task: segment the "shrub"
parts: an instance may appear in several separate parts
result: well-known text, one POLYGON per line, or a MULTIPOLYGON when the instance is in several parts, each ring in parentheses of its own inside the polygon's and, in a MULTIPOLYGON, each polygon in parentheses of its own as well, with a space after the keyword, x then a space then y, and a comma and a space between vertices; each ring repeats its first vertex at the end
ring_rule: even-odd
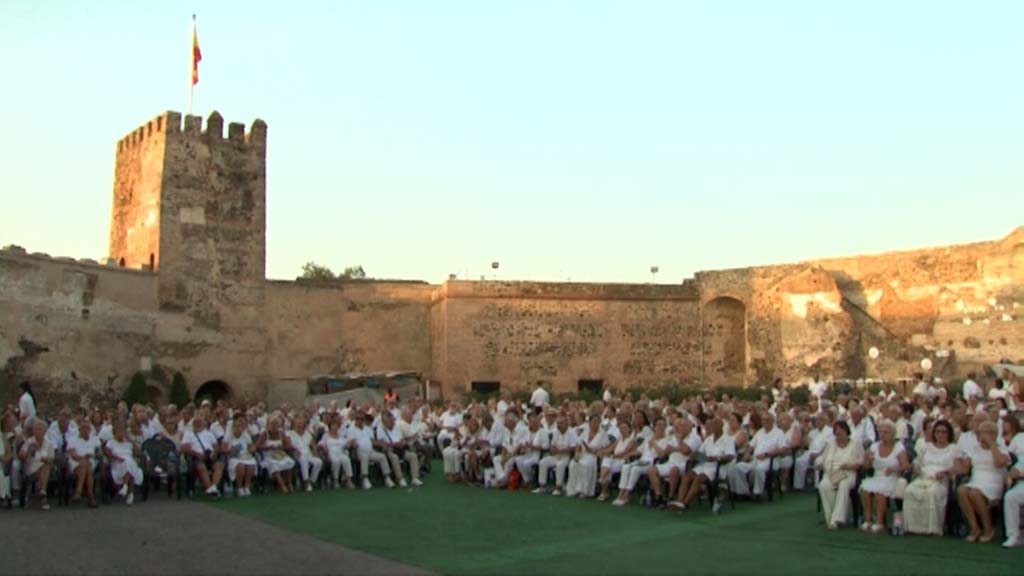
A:
POLYGON ((123 398, 126 403, 130 407, 136 404, 145 404, 147 401, 147 388, 145 376, 140 372, 136 372, 132 377, 123 398))
POLYGON ((172 384, 170 392, 170 403, 175 405, 179 410, 189 403, 190 396, 184 375, 180 372, 175 372, 172 380, 172 384))

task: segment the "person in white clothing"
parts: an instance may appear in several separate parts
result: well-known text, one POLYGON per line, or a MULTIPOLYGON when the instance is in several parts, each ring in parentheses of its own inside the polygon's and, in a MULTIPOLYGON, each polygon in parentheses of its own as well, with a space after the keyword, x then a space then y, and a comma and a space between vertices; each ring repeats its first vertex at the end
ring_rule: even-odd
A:
POLYGON ((97 455, 100 445, 98 437, 92 433, 91 425, 88 420, 82 419, 78 426, 77 434, 68 438, 66 445, 67 466, 68 470, 74 477, 74 486, 71 501, 76 502, 80 500, 84 489, 89 508, 96 508, 94 497, 94 476, 97 465, 97 455))
POLYGON ((850 439, 850 428, 846 422, 839 420, 833 426, 833 438, 828 444, 822 455, 815 461, 815 468, 821 472, 821 479, 818 486, 825 522, 830 530, 835 530, 850 521, 851 502, 850 493, 856 481, 856 471, 863 465, 864 455, 863 445, 850 439))
POLYGON ((18 404, 18 416, 23 430, 29 430, 29 424, 36 416, 37 412, 34 394, 32 392, 30 383, 25 381, 20 384, 21 393, 18 404))
POLYGON ((24 463, 24 472, 27 477, 34 477, 37 494, 40 500, 40 510, 50 510, 46 495, 46 489, 49 481, 51 468, 54 462, 55 453, 53 445, 46 438, 47 425, 42 420, 35 418, 27 423, 27 428, 31 432, 22 445, 19 454, 20 458, 24 463))
POLYGON ((594 497, 597 479, 597 455, 609 445, 609 439, 607 434, 601 427, 601 416, 593 413, 589 418, 586 431, 578 437, 579 442, 575 452, 569 464, 566 493, 567 497, 594 497))
POLYGON ((541 453, 548 449, 550 440, 548 432, 540 427, 540 417, 535 413, 531 413, 528 417, 528 425, 525 443, 521 443, 516 447, 515 456, 511 462, 522 477, 524 490, 532 488, 534 483, 534 469, 539 463, 541 453))
POLYGON ((1009 454, 999 446, 997 439, 997 428, 995 423, 985 421, 975 429, 978 447, 965 451, 964 457, 958 461, 958 473, 964 474, 970 471, 970 478, 967 484, 960 486, 957 491, 957 495, 960 508, 969 524, 970 532, 966 538, 967 542, 991 542, 995 536, 989 505, 991 501, 1000 499, 1003 494, 1005 469, 1010 462, 1009 454))
MULTIPOLYGON (((817 413, 814 419, 814 427, 807 433, 807 448, 796 459, 794 466, 794 472, 793 485, 795 490, 800 491, 805 490, 807 471, 812 468, 829 443, 834 437, 832 430, 827 424, 827 416, 823 413, 817 413)), ((813 486, 817 485, 816 479, 813 486)))
POLYGON ((131 507, 134 500, 134 493, 136 488, 142 485, 144 478, 143 472, 136 460, 136 456, 140 455, 137 447, 127 438, 125 420, 119 419, 112 424, 112 438, 105 444, 104 451, 110 463, 110 472, 114 484, 119 487, 119 494, 125 498, 125 503, 131 507))
POLYGON ((651 437, 644 441, 639 450, 640 457, 636 461, 623 463, 619 486, 619 493, 612 505, 619 507, 627 505, 631 494, 640 478, 648 473, 649 467, 653 465, 661 458, 666 457, 671 450, 676 444, 673 436, 666 435, 667 422, 663 417, 657 417, 651 437))
POLYGON ((672 497, 677 494, 684 477, 688 463, 698 455, 703 442, 696 428, 687 417, 678 417, 673 424, 673 432, 675 441, 671 449, 666 462, 653 465, 649 468, 649 479, 656 501, 661 502, 662 498, 661 488, 662 479, 667 478, 669 482, 668 495, 672 497))
POLYGON ((351 478, 353 474, 351 460, 348 454, 348 449, 354 445, 354 441, 341 430, 342 416, 337 413, 329 417, 327 430, 321 438, 318 446, 324 456, 328 460, 331 470, 332 485, 337 489, 342 483, 349 489, 355 488, 351 478))
POLYGON ((962 385, 962 395, 965 401, 970 402, 972 398, 977 401, 980 401, 984 399, 984 392, 981 386, 975 381, 976 375, 974 372, 970 372, 962 385))
POLYGON ((927 534, 941 536, 943 531, 950 479, 954 478, 956 460, 961 454, 959 448, 951 442, 953 435, 952 425, 945 421, 937 421, 930 431, 934 442, 923 444, 913 464, 916 477, 905 489, 903 510, 904 528, 907 533, 927 534))
POLYGON ((769 467, 773 457, 780 455, 785 451, 785 437, 781 430, 775 426, 775 419, 770 413, 766 412, 760 415, 762 426, 750 441, 752 452, 748 454, 747 460, 739 462, 730 469, 730 485, 735 487, 735 494, 741 496, 751 495, 751 491, 748 476, 753 475, 753 496, 758 497, 762 496, 769 467))
POLYGON ((220 450, 228 456, 227 469, 229 480, 235 484, 235 494, 241 497, 247 497, 251 495, 251 484, 257 468, 257 462, 255 458, 253 442, 248 430, 247 416, 240 412, 235 414, 228 431, 221 441, 220 450))
POLYGON ((385 485, 392 489, 395 485, 391 477, 391 470, 387 457, 381 452, 375 449, 373 431, 370 427, 371 418, 368 414, 360 412, 356 417, 354 427, 350 429, 351 438, 355 441, 356 454, 360 465, 360 473, 362 480, 362 488, 369 491, 372 487, 369 477, 369 467, 371 462, 377 464, 385 480, 385 485))
POLYGON ((550 401, 550 393, 546 390, 543 382, 539 382, 536 388, 531 395, 530 404, 534 409, 535 411, 539 412, 549 405, 550 401))
POLYGON ((275 415, 268 420, 266 430, 261 433, 254 444, 255 450, 262 455, 260 466, 275 482, 279 492, 283 494, 288 494, 292 492, 293 476, 293 470, 295 466, 295 460, 289 455, 289 451, 293 449, 290 440, 282 429, 283 424, 281 418, 275 415))
POLYGON ((419 461, 417 453, 408 445, 399 425, 394 416, 391 412, 384 412, 381 416, 381 421, 378 425, 376 432, 376 446, 385 453, 395 478, 401 487, 406 487, 407 484, 402 472, 401 461, 408 461, 413 485, 418 486, 423 485, 419 480, 419 461))
POLYGON ((782 490, 786 491, 790 483, 794 464, 794 455, 803 442, 802 430, 789 413, 784 412, 778 417, 779 427, 784 435, 784 444, 780 448, 779 454, 774 461, 774 469, 780 473, 780 482, 782 490))
POLYGON ((1006 476, 1006 490, 1003 503, 1004 511, 1003 517, 1006 527, 1006 539, 1002 546, 1009 548, 1024 546, 1024 539, 1021 535, 1020 528, 1020 517, 1021 511, 1024 506, 1024 466, 1024 433, 1022 433, 1020 420, 1015 415, 1003 419, 1004 438, 1010 438, 1007 451, 1016 458, 1016 463, 1006 476))
POLYGON ((901 475, 909 469, 909 461, 902 443, 896 442, 894 422, 884 419, 878 424, 879 441, 873 444, 867 452, 864 467, 873 469, 874 475, 862 481, 859 490, 864 522, 861 526, 862 531, 880 533, 884 531, 888 498, 893 497, 901 500, 903 495, 901 485, 905 488, 901 475))
POLYGON ((609 496, 610 485, 615 474, 622 472, 624 465, 639 455, 638 443, 629 418, 623 418, 618 424, 619 437, 615 442, 604 449, 598 454, 601 458, 600 473, 598 481, 602 488, 597 500, 604 502, 609 496))
MULTIPOLYGON (((675 508, 686 510, 699 495, 701 486, 706 485, 710 486, 717 478, 717 472, 719 465, 728 463, 735 458, 735 445, 731 436, 723 432, 724 425, 721 419, 714 417, 706 422, 707 435, 700 449, 700 453, 704 456, 703 462, 684 475, 680 483, 679 489, 670 505, 675 508)), ((719 502, 712 502, 713 511, 718 511, 719 502)))
POLYGON ((313 432, 305 415, 300 413, 295 419, 291 428, 287 433, 294 455, 299 465, 301 479, 306 492, 312 492, 314 483, 318 478, 323 467, 323 460, 317 454, 313 432))
POLYGON ((197 414, 192 420, 192 430, 185 430, 182 435, 182 453, 192 457, 192 463, 195 475, 207 495, 220 497, 219 485, 224 471, 224 463, 220 457, 218 443, 213 433, 208 429, 205 417, 197 414))
POLYGON ((551 433, 547 455, 539 461, 539 468, 538 487, 533 493, 544 493, 547 481, 548 473, 553 466, 555 469, 555 488, 551 495, 558 496, 562 494, 565 476, 570 460, 578 445, 579 441, 574 430, 569 427, 567 417, 563 415, 557 417, 555 430, 551 433))

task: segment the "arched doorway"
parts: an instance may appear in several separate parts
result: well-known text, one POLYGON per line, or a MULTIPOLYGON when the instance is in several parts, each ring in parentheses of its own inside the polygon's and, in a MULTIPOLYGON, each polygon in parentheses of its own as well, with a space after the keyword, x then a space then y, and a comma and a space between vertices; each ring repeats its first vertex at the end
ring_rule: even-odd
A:
POLYGON ((197 389, 194 399, 198 403, 206 399, 216 402, 222 400, 230 400, 232 395, 231 387, 225 382, 221 380, 212 380, 206 382, 197 389))
POLYGON ((729 297, 718 297, 704 304, 703 323, 704 377, 709 385, 730 385, 741 386, 745 384, 746 360, 746 332, 745 305, 739 300, 729 297))
POLYGON ((163 391, 160 387, 152 384, 148 384, 146 389, 147 399, 147 403, 153 406, 158 407, 163 405, 163 400, 164 396, 163 391))

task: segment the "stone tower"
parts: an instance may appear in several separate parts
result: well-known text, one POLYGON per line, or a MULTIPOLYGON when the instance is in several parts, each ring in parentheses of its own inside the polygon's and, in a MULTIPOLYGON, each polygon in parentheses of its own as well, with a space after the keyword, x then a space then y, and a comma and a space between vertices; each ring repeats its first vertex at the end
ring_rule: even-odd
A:
POLYGON ((256 119, 247 133, 243 124, 231 123, 225 139, 221 114, 214 112, 208 117, 204 131, 201 116, 185 116, 169 110, 139 127, 117 143, 109 253, 121 266, 150 269, 158 273, 158 296, 161 309, 186 312, 201 324, 217 329, 231 328, 230 323, 248 327, 261 302, 265 270, 266 123, 256 119))

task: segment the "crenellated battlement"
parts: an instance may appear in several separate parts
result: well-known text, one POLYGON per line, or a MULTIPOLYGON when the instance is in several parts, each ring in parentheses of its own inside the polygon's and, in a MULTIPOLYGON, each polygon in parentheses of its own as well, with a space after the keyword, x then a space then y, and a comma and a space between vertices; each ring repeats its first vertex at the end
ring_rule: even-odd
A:
MULTIPOLYGON (((164 138, 168 135, 178 135, 213 142, 225 140, 223 127, 225 121, 219 112, 213 110, 206 122, 206 129, 204 130, 202 116, 186 115, 173 111, 166 111, 143 124, 120 139, 117 144, 117 153, 124 153, 136 148, 155 137, 164 138)), ((266 146, 267 125, 262 119, 255 119, 247 131, 244 124, 232 122, 228 124, 227 141, 243 146, 262 147, 266 146)))

